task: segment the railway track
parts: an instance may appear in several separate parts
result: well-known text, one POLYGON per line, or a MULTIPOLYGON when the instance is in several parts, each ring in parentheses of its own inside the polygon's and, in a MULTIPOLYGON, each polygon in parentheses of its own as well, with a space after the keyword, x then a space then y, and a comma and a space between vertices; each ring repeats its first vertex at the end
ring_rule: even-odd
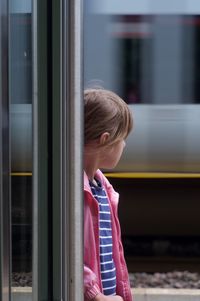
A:
POLYGON ((172 236, 158 237, 160 236, 144 237, 146 236, 141 237, 123 236, 123 241, 126 259, 129 271, 132 272, 146 272, 150 273, 159 272, 182 271, 200 272, 200 247, 199 236, 172 236))

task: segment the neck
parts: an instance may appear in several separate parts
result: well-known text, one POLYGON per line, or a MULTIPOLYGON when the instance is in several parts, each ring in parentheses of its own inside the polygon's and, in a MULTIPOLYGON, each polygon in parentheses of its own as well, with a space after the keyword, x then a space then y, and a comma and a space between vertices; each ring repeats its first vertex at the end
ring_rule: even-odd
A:
POLYGON ((91 181, 93 181, 95 174, 99 167, 98 153, 94 154, 85 152, 84 157, 84 169, 88 177, 91 181))
POLYGON ((96 166, 92 166, 89 164, 84 164, 84 169, 89 179, 89 180, 93 181, 95 174, 98 168, 94 167, 96 166))

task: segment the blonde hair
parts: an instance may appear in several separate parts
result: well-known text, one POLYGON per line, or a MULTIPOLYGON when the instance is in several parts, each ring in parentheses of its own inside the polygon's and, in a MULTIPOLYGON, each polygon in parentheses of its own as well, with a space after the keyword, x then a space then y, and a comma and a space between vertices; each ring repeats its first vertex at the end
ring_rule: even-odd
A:
POLYGON ((133 126, 133 122, 132 115, 128 106, 120 97, 113 92, 108 90, 100 89, 86 89, 84 92, 84 122, 85 126, 84 133, 85 145, 99 138, 103 133, 108 132, 110 135, 106 145, 110 145, 121 139, 125 139, 130 132, 133 126))

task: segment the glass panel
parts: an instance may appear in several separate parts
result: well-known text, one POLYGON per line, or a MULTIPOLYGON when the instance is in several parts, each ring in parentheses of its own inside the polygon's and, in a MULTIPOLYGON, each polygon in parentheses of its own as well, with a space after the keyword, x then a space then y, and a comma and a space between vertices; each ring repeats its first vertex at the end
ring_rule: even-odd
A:
POLYGON ((10 295, 10 165, 9 150, 10 146, 9 141, 9 110, 8 87, 8 67, 7 63, 8 59, 8 8, 6 0, 1 0, 0 3, 0 300, 9 301, 10 295))
POLYGON ((10 114, 11 136, 11 200, 12 206, 11 210, 12 218, 12 296, 20 295, 27 300, 32 300, 32 22, 31 1, 22 1, 12 0, 10 3, 10 16, 9 57, 10 85, 9 89, 10 99, 10 114))

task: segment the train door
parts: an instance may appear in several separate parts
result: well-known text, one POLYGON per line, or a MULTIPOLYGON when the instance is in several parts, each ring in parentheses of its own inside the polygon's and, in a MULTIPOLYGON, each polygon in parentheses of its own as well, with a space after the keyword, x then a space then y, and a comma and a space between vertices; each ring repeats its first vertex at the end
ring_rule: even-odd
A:
POLYGON ((80 0, 71 1, 67 0, 30 0, 26 1, 12 0, 1 0, 0 5, 0 300, 6 301, 75 300, 81 300, 83 295, 82 262, 82 113, 82 7, 80 0))

